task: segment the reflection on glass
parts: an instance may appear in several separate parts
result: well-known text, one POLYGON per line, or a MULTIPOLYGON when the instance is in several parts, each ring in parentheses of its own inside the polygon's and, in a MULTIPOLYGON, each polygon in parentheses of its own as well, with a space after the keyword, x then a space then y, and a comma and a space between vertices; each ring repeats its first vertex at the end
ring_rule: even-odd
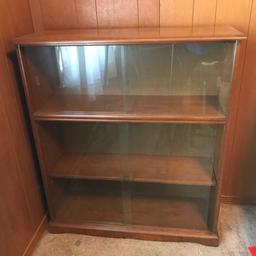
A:
POLYGON ((232 71, 234 44, 230 43, 192 43, 188 44, 166 45, 104 46, 60 46, 56 48, 58 63, 58 67, 61 79, 60 88, 78 89, 78 93, 83 92, 91 96, 102 95, 182 95, 218 96, 223 109, 228 96, 232 71))
POLYGON ((29 67, 29 77, 36 88, 32 88, 35 100, 35 110, 58 112, 63 111, 107 114, 111 115, 117 113, 121 114, 130 113, 164 115, 182 114, 187 115, 219 115, 227 112, 227 104, 229 96, 234 57, 235 43, 229 42, 219 42, 217 43, 191 43, 164 45, 123 45, 81 46, 29 47, 24 48, 27 54, 29 67), (191 113, 186 111, 190 109, 191 113))
MULTIPOLYGON (((138 163, 145 163, 139 168, 147 170, 153 168, 152 163, 157 168, 163 169, 165 174, 168 175, 170 159, 176 159, 177 157, 181 160, 179 165, 184 164, 188 160, 188 167, 193 162, 200 162, 204 158, 203 162, 207 162, 207 168, 211 176, 213 170, 212 166, 214 161, 215 145, 217 138, 217 133, 221 126, 215 125, 206 125, 154 124, 125 124, 103 123, 88 123, 84 124, 78 123, 62 123, 52 123, 42 125, 43 130, 47 135, 54 139, 54 142, 59 152, 53 162, 54 156, 48 148, 48 143, 44 145, 46 160, 50 159, 51 164, 48 169, 52 170, 62 159, 58 157, 62 155, 65 161, 67 157, 77 158, 76 165, 79 161, 88 162, 84 171, 82 167, 80 172, 87 172, 93 162, 97 168, 105 168, 106 173, 114 168, 118 172, 120 172, 119 176, 123 178, 123 171, 129 176, 136 167, 139 171, 138 163)), ((70 170, 74 170, 73 166, 70 170)))

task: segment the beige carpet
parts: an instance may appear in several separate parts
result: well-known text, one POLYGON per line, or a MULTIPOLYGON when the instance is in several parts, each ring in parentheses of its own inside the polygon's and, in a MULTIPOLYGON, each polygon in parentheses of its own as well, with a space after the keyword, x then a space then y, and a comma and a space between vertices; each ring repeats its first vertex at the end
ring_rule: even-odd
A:
POLYGON ((256 206, 245 206, 223 205, 221 210, 220 229, 221 242, 219 248, 203 246, 198 244, 186 243, 157 242, 125 239, 118 239, 97 237, 69 234, 54 235, 46 232, 32 256, 170 256, 174 255, 177 256, 181 255, 188 256, 199 256, 203 255, 216 256, 221 255, 233 256, 240 255, 245 256, 249 255, 247 247, 251 245, 256 245, 256 206))

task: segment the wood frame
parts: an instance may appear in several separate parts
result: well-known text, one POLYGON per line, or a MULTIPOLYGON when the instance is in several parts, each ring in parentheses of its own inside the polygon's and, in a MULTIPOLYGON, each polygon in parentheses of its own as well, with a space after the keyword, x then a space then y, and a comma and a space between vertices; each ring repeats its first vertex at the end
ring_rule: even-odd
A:
MULTIPOLYGON (((95 235, 104 235, 118 237, 125 237, 141 239, 148 239, 168 241, 185 241, 198 242, 207 245, 217 246, 219 242, 217 228, 220 204, 220 192, 223 169, 226 162, 225 156, 230 149, 230 144, 232 140, 232 129, 236 112, 234 108, 238 99, 240 88, 235 83, 235 79, 239 73, 240 65, 239 60, 240 54, 240 42, 246 38, 242 33, 230 27, 222 26, 211 27, 180 28, 145 28, 85 30, 81 31, 42 32, 22 37, 15 40, 17 47, 17 52, 23 80, 27 102, 29 108, 31 121, 36 144, 41 167, 44 184, 48 200, 50 216, 55 217, 55 212, 56 202, 52 200, 51 193, 54 186, 48 177, 46 160, 42 145, 43 142, 39 126, 42 121, 52 121, 91 122, 95 121, 99 122, 143 122, 180 123, 223 124, 226 130, 223 140, 223 146, 220 154, 221 156, 218 164, 219 174, 216 178, 217 180, 217 185, 214 192, 212 192, 212 197, 215 203, 211 209, 211 217, 212 221, 209 221, 210 231, 203 231, 171 228, 167 229, 159 228, 139 227, 135 225, 128 226, 87 224, 83 226, 75 224, 60 223, 51 221, 48 229, 52 232, 74 232, 95 235), (229 105, 230 112, 227 118, 221 117, 220 119, 207 117, 203 118, 197 118, 192 116, 166 117, 164 116, 159 119, 153 116, 144 117, 137 119, 132 116, 126 117, 121 116, 113 117, 79 115, 75 116, 65 115, 61 116, 56 113, 52 114, 49 110, 50 115, 46 113, 40 112, 34 113, 32 106, 32 98, 30 94, 28 77, 26 73, 26 62, 21 47, 28 46, 80 45, 121 44, 158 44, 184 42, 214 42, 217 41, 237 41, 236 62, 233 73, 233 86, 230 98, 229 105)), ((59 196, 61 199, 63 191, 59 191, 59 196)))

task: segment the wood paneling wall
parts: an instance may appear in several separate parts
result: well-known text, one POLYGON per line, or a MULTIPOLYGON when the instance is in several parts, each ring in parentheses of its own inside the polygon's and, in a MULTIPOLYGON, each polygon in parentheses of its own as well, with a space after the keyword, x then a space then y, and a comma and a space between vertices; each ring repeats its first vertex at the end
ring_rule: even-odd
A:
POLYGON ((32 15, 34 20, 35 30, 43 30, 74 28, 117 27, 138 26, 186 26, 224 24, 229 24, 234 25, 247 34, 250 17, 250 14, 253 0, 161 0, 71 0, 30 0, 32 15))
POLYGON ((249 203, 256 203, 256 81, 256 74, 255 70, 256 64, 256 1, 254 0, 253 5, 248 33, 248 37, 245 61, 244 66, 240 96, 239 109, 237 117, 236 133, 236 137, 234 141, 230 168, 226 170, 225 186, 224 191, 224 195, 227 201, 231 201, 249 203))
POLYGON ((239 110, 237 113, 232 113, 237 117, 235 118, 234 141, 230 146, 231 148, 224 175, 223 190, 223 197, 226 201, 247 202, 256 201, 256 188, 255 184, 256 168, 256 153, 255 149, 256 139, 256 131, 255 127, 256 117, 256 110, 255 106, 256 98, 253 67, 256 63, 256 53, 254 48, 256 37, 255 24, 256 26, 256 0, 30 0, 31 10, 34 22, 34 27, 36 31, 44 30, 72 28, 113 27, 140 26, 188 26, 224 24, 232 25, 242 31, 249 36, 248 43, 244 43, 242 47, 242 55, 241 62, 245 64, 241 81, 237 81, 237 83, 242 83, 239 110))
POLYGON ((32 149, 24 119, 24 114, 20 99, 19 86, 21 86, 16 78, 16 71, 10 57, 15 55, 14 46, 11 42, 14 36, 22 35, 33 31, 33 27, 28 0, 20 0, 18 1, 10 0, 8 1, 0 1, 0 132, 0 172, 1 176, 0 183, 0 225, 1 229, 0 234, 0 255, 10 256, 21 255, 28 255, 40 233, 45 222, 44 213, 40 193, 40 189, 37 177, 35 164, 32 153, 32 149))

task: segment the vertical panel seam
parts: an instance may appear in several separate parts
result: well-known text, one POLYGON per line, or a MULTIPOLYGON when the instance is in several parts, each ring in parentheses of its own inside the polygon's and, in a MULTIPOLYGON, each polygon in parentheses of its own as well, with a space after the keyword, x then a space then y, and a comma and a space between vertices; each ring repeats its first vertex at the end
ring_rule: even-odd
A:
POLYGON ((161 27, 161 0, 159 0, 159 27, 161 27))
POLYGON ((80 21, 79 23, 80 19, 78 13, 77 0, 74 0, 73 2, 75 9, 76 17, 75 21, 76 19, 76 25, 80 27, 80 21))
POLYGON ((140 27, 140 14, 139 1, 141 0, 137 0, 137 27, 140 27))
POLYGON ((218 2, 220 0, 216 0, 215 11, 214 24, 215 27, 216 25, 217 16, 218 2))
POLYGON ((194 25, 194 19, 195 5, 195 1, 197 0, 193 0, 192 5, 192 19, 191 26, 193 29, 194 25))
MULTIPOLYGON (((248 36, 250 27, 251 25, 252 11, 254 3, 254 0, 251 0, 251 4, 249 17, 249 21, 247 27, 247 31, 246 35, 248 36)), ((246 49, 247 47, 247 42, 246 44, 246 49)))
POLYGON ((95 5, 96 19, 97 28, 99 28, 98 14, 98 7, 97 0, 94 0, 95 5))
MULTIPOLYGON (((33 31, 35 32, 39 32, 37 31, 42 30, 42 17, 41 10, 40 13, 38 13, 40 17, 39 18, 41 21, 41 26, 39 27, 41 27, 39 30, 38 28, 38 24, 35 20, 34 18, 34 14, 31 6, 31 1, 32 1, 34 0, 30 0, 28 1, 29 7, 30 15, 33 27, 33 31)), ((38 1, 39 7, 40 5, 40 1, 38 1)))

